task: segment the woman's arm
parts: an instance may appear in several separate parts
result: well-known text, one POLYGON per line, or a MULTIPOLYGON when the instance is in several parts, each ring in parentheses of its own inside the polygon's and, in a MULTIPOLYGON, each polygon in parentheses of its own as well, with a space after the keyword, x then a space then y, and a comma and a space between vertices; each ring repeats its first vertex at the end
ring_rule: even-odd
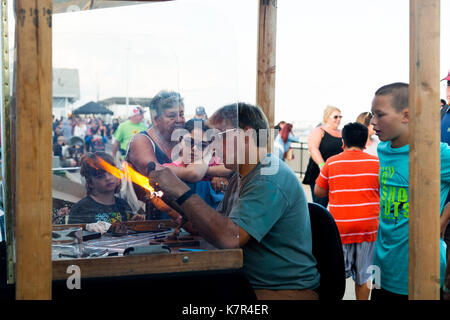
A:
POLYGON ((228 177, 232 172, 233 171, 228 169, 223 165, 217 165, 213 166, 210 166, 207 171, 207 175, 217 177, 228 177))
POLYGON ((202 159, 189 164, 184 167, 168 166, 168 167, 177 177, 186 182, 194 183, 202 180, 209 171, 209 164, 211 160, 212 155, 210 150, 208 149, 204 155, 202 159))
POLYGON ((136 134, 130 142, 129 148, 129 152, 128 156, 130 160, 133 164, 135 170, 144 175, 147 176, 147 166, 150 161, 155 163, 157 169, 162 169, 161 165, 156 158, 156 157, 153 145, 148 138, 141 134, 136 134))
POLYGON ((199 181, 202 180, 208 170, 208 165, 206 164, 190 164, 185 167, 181 167, 169 166, 167 167, 173 172, 182 180, 188 182, 194 183, 199 181))
POLYGON ((311 133, 308 139, 308 147, 311 157, 317 165, 321 165, 320 164, 325 162, 319 150, 319 147, 324 134, 322 129, 320 128, 315 128, 311 133))
POLYGON ((290 134, 289 132, 288 141, 293 142, 300 142, 298 137, 294 136, 291 132, 290 134))

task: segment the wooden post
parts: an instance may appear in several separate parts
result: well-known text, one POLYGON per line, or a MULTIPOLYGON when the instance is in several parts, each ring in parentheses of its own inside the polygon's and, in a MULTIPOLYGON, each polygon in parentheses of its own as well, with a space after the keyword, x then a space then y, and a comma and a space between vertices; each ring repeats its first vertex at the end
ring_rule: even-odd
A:
MULTIPOLYGON (((274 126, 275 108, 275 76, 276 54, 276 28, 277 6, 277 0, 260 0, 259 13, 258 40, 257 84, 256 99, 257 103, 262 109, 268 119, 270 128, 274 126)), ((268 147, 270 153, 271 145, 269 142, 268 147)), ((272 141, 273 137, 269 140, 272 141)))
POLYGON ((52 272, 51 249, 52 175, 51 171, 52 157, 52 6, 52 0, 17 0, 16 5, 16 74, 15 125, 16 129, 15 140, 16 155, 15 164, 16 186, 15 194, 16 250, 16 299, 51 299, 52 272))
POLYGON ((14 275, 14 235, 13 231, 14 219, 13 207, 14 183, 13 181, 14 177, 12 169, 13 150, 11 144, 12 140, 11 115, 11 92, 9 56, 8 14, 8 9, 7 0, 1 0, 1 7, 2 43, 1 47, 2 53, 2 84, 3 106, 2 133, 3 143, 2 147, 3 187, 3 200, 5 216, 7 253, 7 284, 13 284, 15 280, 14 275))
POLYGON ((440 151, 439 80, 440 36, 440 0, 410 0, 410 85, 409 112, 410 156, 409 179, 410 183, 409 259, 409 299, 416 299, 439 300, 439 220, 440 198, 440 151))

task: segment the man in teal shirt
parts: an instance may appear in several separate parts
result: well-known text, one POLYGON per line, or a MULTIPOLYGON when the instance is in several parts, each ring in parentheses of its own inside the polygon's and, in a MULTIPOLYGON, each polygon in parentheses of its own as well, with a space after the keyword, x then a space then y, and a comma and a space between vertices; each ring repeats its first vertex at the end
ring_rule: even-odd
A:
POLYGON ((318 298, 319 276, 312 250, 312 237, 309 213, 305 194, 299 180, 288 166, 276 157, 267 153, 268 121, 259 107, 241 103, 221 107, 207 122, 218 131, 216 150, 221 149, 225 166, 234 171, 224 199, 217 211, 210 207, 196 195, 168 169, 150 172, 149 179, 156 182, 166 196, 174 198, 184 211, 188 219, 205 239, 218 248, 243 248, 243 269, 258 298, 264 300, 282 299, 303 300, 314 300, 318 298))
POLYGON ((114 133, 114 137, 115 141, 113 145, 113 157, 115 157, 118 150, 120 150, 122 156, 125 156, 128 146, 129 142, 133 136, 137 133, 147 129, 147 127, 142 123, 144 111, 141 107, 135 107, 132 112, 128 120, 120 124, 117 129, 114 133))
MULTIPOLYGON (((371 122, 377 135, 381 141, 377 148, 380 165, 379 177, 380 181, 380 221, 375 248, 374 259, 374 265, 380 268, 380 289, 372 290, 372 300, 391 300, 408 298, 409 243, 409 146, 408 119, 409 85, 405 83, 394 83, 382 87, 376 91, 372 104, 372 112, 373 116, 371 122)), ((441 212, 443 208, 444 202, 450 189, 450 146, 441 143, 441 190, 440 194, 441 212)), ((441 286, 444 274, 446 262, 445 255, 446 244, 441 240, 441 286)))

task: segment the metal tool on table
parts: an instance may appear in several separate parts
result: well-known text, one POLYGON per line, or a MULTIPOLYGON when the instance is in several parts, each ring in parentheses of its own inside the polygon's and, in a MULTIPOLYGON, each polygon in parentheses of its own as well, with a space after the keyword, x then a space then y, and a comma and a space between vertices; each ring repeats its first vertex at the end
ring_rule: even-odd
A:
POLYGON ((142 255, 149 254, 166 253, 170 253, 171 251, 169 247, 165 245, 161 244, 159 245, 140 246, 138 247, 129 247, 124 250, 123 254, 124 256, 131 255, 142 255))

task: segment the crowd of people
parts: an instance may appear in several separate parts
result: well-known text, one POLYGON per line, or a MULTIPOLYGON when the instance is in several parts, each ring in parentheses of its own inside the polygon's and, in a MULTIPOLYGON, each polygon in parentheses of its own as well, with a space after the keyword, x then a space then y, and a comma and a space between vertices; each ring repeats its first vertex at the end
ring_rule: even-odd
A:
MULTIPOLYGON (((346 124, 342 131, 333 132, 335 137, 342 137, 342 151, 336 150, 333 155, 326 152, 333 146, 333 139, 325 140, 326 133, 320 134, 318 127, 311 135, 308 141, 311 157, 305 177, 310 185, 314 196, 324 200, 323 205, 328 207, 336 222, 341 236, 345 260, 346 276, 354 278, 356 299, 367 299, 370 293, 367 281, 371 279, 371 266, 379 267, 378 289, 372 291, 371 300, 392 300, 408 298, 409 200, 409 133, 408 129, 409 109, 409 86, 405 83, 394 83, 382 87, 376 91, 373 99, 371 112, 360 113, 355 123, 346 124)), ((440 274, 441 296, 450 299, 449 288, 450 276, 446 266, 450 256, 448 249, 449 244, 450 196, 450 150, 448 136, 450 129, 450 122, 447 116, 448 108, 445 102, 441 105, 441 160, 440 229, 441 233, 440 246, 440 274)), ((338 114, 327 115, 326 109, 323 123, 331 122, 338 114)), ((442 80, 447 80, 447 99, 450 99, 450 71, 448 76, 442 80)), ((340 142, 336 138, 335 145, 340 142)))
POLYGON ((107 123, 101 118, 93 116, 86 117, 71 115, 66 118, 56 119, 53 116, 53 155, 59 157, 61 167, 80 167, 81 156, 86 152, 105 151, 105 147, 106 143, 111 141, 115 129, 113 124, 107 123))
MULTIPOLYGON (((149 104, 151 126, 142 125, 144 109, 136 107, 129 119, 113 128, 93 118, 86 122, 78 119, 69 131, 73 135, 77 126, 83 128, 83 142, 87 152, 80 160, 81 173, 86 182, 87 196, 74 206, 70 212, 69 223, 81 223, 172 219, 191 234, 198 234, 218 248, 243 248, 244 271, 258 299, 320 299, 320 276, 312 249, 312 240, 307 198, 300 180, 288 166, 290 143, 299 141, 292 133, 292 123, 278 123, 273 153, 268 153, 269 125, 266 117, 258 106, 242 103, 224 106, 208 118, 203 107, 198 107, 194 118, 186 122, 183 99, 178 92, 160 91, 149 104), (136 212, 134 206, 117 196, 121 182, 99 163, 99 157, 112 165, 126 164, 149 179, 164 194, 164 198, 152 197, 140 186, 133 184, 132 192, 143 206, 136 212), (108 154, 95 143, 95 135, 114 140, 113 155, 108 154)), ((339 108, 332 106, 325 107, 323 122, 312 131, 308 140, 310 158, 303 183, 310 186, 313 201, 328 209, 335 221, 341 237, 346 275, 354 280, 357 299, 368 300, 404 299, 408 297, 409 182, 408 107, 409 85, 405 83, 392 83, 379 88, 374 95, 371 108, 340 129, 342 114, 339 108), (371 292, 372 276, 370 266, 378 266, 380 276, 371 292)), ((443 297, 449 299, 450 276, 446 264, 449 254, 445 252, 450 216, 450 147, 446 140, 441 145, 441 286, 443 297)), ((55 134, 55 145, 65 142, 64 131, 72 126, 68 120, 55 134)), ((442 107, 442 124, 447 124, 449 107, 445 103, 442 107)), ((450 99, 450 74, 442 80, 448 80, 447 99, 450 99)), ((443 140, 450 131, 448 124, 442 132, 443 140)))

